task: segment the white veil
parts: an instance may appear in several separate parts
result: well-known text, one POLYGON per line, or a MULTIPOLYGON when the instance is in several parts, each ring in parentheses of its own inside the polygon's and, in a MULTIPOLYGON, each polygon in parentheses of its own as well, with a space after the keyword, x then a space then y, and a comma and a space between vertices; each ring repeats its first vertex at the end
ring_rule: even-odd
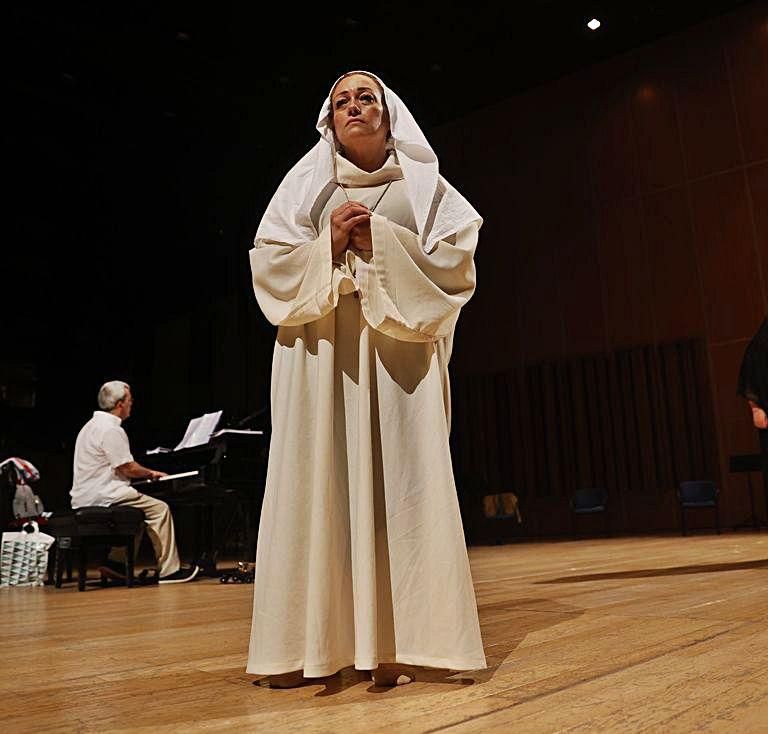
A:
MULTIPOLYGON (((482 219, 468 201, 439 174, 437 157, 410 112, 400 98, 375 75, 363 70, 344 74, 361 73, 375 79, 382 87, 390 118, 391 137, 406 184, 423 250, 429 254, 438 242, 461 230, 473 222, 480 226, 482 219)), ((320 139, 315 146, 297 162, 284 178, 269 204, 258 227, 255 239, 297 244, 315 239, 318 235, 312 222, 310 213, 319 195, 335 177, 334 159, 336 151, 334 136, 330 125, 331 115, 330 93, 322 107, 317 123, 320 139)))

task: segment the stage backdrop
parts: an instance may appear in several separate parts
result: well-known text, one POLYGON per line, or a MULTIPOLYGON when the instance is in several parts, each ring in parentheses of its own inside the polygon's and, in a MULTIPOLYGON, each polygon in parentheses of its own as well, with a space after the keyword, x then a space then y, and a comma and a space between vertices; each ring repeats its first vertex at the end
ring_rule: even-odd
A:
MULTIPOLYGON (((484 390, 499 390, 507 397, 481 399, 475 409, 501 412, 501 426, 489 440, 498 444, 497 452, 472 458, 472 472, 527 496, 548 497, 555 510, 540 527, 545 533, 567 531, 567 492, 582 481, 602 480, 619 499, 619 519, 631 530, 674 528, 678 522, 673 492, 685 473, 640 442, 637 455, 617 456, 611 473, 598 462, 584 465, 566 457, 589 454, 571 447, 550 466, 534 444, 557 434, 541 430, 542 421, 565 422, 558 429, 582 440, 583 428, 574 432, 571 416, 554 413, 577 370, 589 375, 647 354, 664 366, 667 344, 698 338, 704 352, 696 367, 712 377, 698 398, 704 406, 712 402, 714 443, 691 441, 711 453, 693 467, 719 482, 726 525, 740 523, 750 515, 746 477, 728 474, 728 456, 759 450, 747 406, 736 394, 736 378, 743 351, 768 309, 768 8, 761 2, 465 117, 430 133, 446 176, 458 183, 485 218, 478 251, 478 293, 462 315, 453 364, 458 402, 484 390), (521 408, 538 411, 539 424, 518 414, 521 408)), ((478 441, 464 415, 454 426, 453 444, 463 465, 478 441)), ((648 431, 671 432, 650 401, 648 431)), ((613 415, 624 409, 625 395, 598 394, 593 399, 610 400, 613 415)), ((673 433, 702 430, 694 424, 676 428, 673 433)), ((765 519, 764 499, 759 491, 757 512, 765 519)))
POLYGON ((666 528, 675 510, 674 487, 685 480, 716 477, 718 472, 716 436, 705 345, 696 339, 650 346, 520 366, 494 374, 457 376, 453 383, 453 456, 468 539, 479 542, 516 537, 538 537, 559 533, 570 526, 569 499, 578 488, 603 488, 606 492, 609 518, 599 517, 591 525, 575 527, 580 531, 643 532, 666 528), (483 514, 483 496, 510 491, 518 496, 524 523, 519 525, 514 519, 488 521, 483 514))
MULTIPOLYGON (((606 484, 616 532, 678 528, 675 492, 679 479, 711 477, 722 487, 723 523, 736 526, 750 516, 746 477, 727 473, 727 456, 759 449, 746 405, 734 392, 742 352, 768 309, 768 20, 765 3, 753 3, 736 12, 482 110, 430 132, 445 175, 462 189, 485 218, 478 251, 478 290, 459 322, 453 361, 455 416, 452 439, 467 522, 483 488, 515 491, 522 498, 524 525, 509 532, 548 536, 569 533, 568 495, 580 484, 606 484)), ((247 254, 259 212, 247 212, 241 223, 243 256, 229 274, 230 295, 156 326, 154 347, 138 357, 128 373, 141 388, 132 430, 149 443, 178 439, 189 416, 221 407, 234 420, 267 403, 273 331, 259 313, 249 286, 247 254)), ((762 493, 756 492, 758 514, 766 517, 762 493)))

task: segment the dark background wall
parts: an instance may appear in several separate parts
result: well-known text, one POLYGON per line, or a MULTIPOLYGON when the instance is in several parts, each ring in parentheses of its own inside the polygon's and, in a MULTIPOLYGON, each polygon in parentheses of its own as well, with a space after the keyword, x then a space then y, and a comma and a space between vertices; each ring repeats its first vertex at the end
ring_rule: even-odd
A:
MULTIPOLYGON (((718 472, 726 524, 738 524, 750 514, 745 475, 728 475, 727 459, 731 454, 758 452, 758 441, 745 403, 734 393, 742 352, 768 310, 768 14, 764 5, 757 4, 443 126, 432 135, 447 177, 457 180, 485 218, 478 257, 479 291, 463 315, 453 367, 459 375, 500 372, 525 365, 695 337, 705 341, 714 416, 718 472)), ((644 527, 630 522, 631 531, 676 526, 672 486, 657 501, 667 508, 644 527)), ((536 494, 536 488, 511 486, 507 490, 536 494)), ((757 510, 766 517, 761 491, 757 510)))
MULTIPOLYGON (((768 12, 761 1, 692 29, 482 109, 428 132, 446 174, 486 217, 477 258, 479 288, 460 321, 452 366, 457 385, 548 364, 573 366, 578 360, 698 339, 703 346, 702 413, 713 436, 713 477, 723 487, 724 523, 739 524, 749 513, 745 478, 727 474, 727 456, 758 450, 746 407, 734 391, 742 351, 768 309, 768 12)), ((30 232, 44 221, 53 256, 39 259, 33 299, 39 313, 26 326, 24 348, 5 350, 21 364, 28 354, 37 410, 0 406, 0 419, 14 430, 4 432, 3 454, 24 452, 44 470, 45 489, 54 504, 66 497, 74 436, 93 408, 88 402, 101 381, 117 377, 135 384, 137 401, 129 429, 136 449, 178 442, 189 417, 222 408, 230 423, 267 404, 273 331, 260 314, 250 289, 246 249, 260 215, 252 202, 265 199, 267 173, 252 167, 253 150, 233 142, 203 149, 204 132, 188 130, 171 116, 155 151, 126 146, 125 158, 103 164, 130 172, 118 194, 131 207, 116 214, 109 232, 71 204, 94 190, 70 191, 64 177, 51 192, 52 211, 41 219, 37 203, 21 213, 30 232), (122 243, 68 271, 76 239, 54 248, 63 230, 122 243), (121 264, 132 260, 131 241, 158 242, 130 284, 110 283, 121 264), (182 141, 190 162, 179 168, 168 153, 167 174, 133 170, 132 158, 159 160, 182 141), (196 231, 185 233, 180 224, 161 225, 165 201, 180 211, 195 204, 196 231), (174 180, 204 175, 211 185, 193 202, 179 200, 174 180), (46 299, 46 289, 63 294, 72 278, 77 306, 65 311, 46 299), (216 245, 217 238, 242 243, 236 257, 216 245), (177 280, 171 293, 163 285, 170 272, 177 280), (100 284, 88 299, 88 282, 100 284), (200 208, 210 201, 210 218, 200 208)), ((654 512, 625 511, 620 528, 631 532, 675 527, 674 485, 653 487, 654 512)), ((544 534, 567 533, 567 495, 572 482, 541 491, 551 520, 544 534)), ((71 132, 91 141, 131 131, 83 128, 78 120, 71 132)), ((29 166, 29 186, 45 194, 45 175, 29 166)), ((504 486, 534 500, 539 486, 504 486)), ((236 140, 229 129, 210 131, 211 141, 236 140)), ((477 492, 470 476, 462 491, 471 504, 477 492)), ((453 444, 474 439, 454 425, 453 444)), ((504 88, 506 77, 491 66, 486 71, 504 88)), ((455 89, 456 106, 474 92, 455 89)), ((76 148, 63 164, 77 166, 76 148)), ((766 516, 761 493, 757 494, 759 515, 766 516)), ((85 207, 99 207, 98 198, 84 200, 85 207)))

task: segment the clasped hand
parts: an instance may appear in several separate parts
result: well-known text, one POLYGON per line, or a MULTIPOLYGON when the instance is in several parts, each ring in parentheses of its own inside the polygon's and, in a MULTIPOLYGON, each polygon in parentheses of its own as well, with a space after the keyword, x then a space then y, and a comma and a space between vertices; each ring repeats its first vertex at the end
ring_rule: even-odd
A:
POLYGON ((351 246, 359 251, 372 251, 372 244, 370 224, 371 211, 364 205, 355 201, 349 201, 332 211, 330 219, 331 227, 332 253, 334 259, 351 246))

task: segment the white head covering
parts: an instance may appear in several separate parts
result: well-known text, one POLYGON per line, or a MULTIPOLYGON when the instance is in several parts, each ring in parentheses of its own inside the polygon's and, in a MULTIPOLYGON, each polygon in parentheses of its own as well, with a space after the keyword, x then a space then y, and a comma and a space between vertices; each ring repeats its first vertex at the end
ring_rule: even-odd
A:
MULTIPOLYGON (((459 231, 473 222, 480 226, 482 219, 468 201, 439 174, 437 157, 410 112, 400 98, 375 75, 365 71, 353 71, 340 77, 332 86, 331 91, 340 80, 351 74, 365 74, 378 82, 384 91, 384 98, 389 112, 391 137, 406 184, 423 250, 429 254, 439 241, 459 231)), ((292 244, 299 244, 318 237, 310 213, 319 195, 335 178, 336 143, 332 129, 332 108, 329 94, 322 107, 317 124, 321 139, 286 175, 269 204, 257 229, 256 238, 292 244)))

